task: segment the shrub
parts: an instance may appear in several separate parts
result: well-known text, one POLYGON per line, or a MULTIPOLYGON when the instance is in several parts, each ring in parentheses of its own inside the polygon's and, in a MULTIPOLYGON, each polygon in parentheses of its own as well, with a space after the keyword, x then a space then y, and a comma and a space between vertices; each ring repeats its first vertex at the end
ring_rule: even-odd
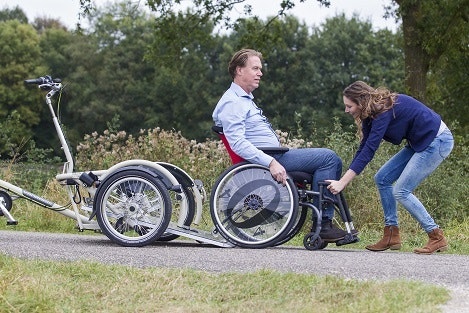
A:
MULTIPOLYGON (((231 164, 222 142, 217 138, 208 138, 202 143, 186 139, 178 132, 156 128, 148 131, 142 130, 137 138, 122 132, 105 131, 102 135, 95 133, 86 136, 83 142, 78 146, 76 159, 78 171, 105 169, 121 161, 132 159, 142 159, 167 162, 179 166, 190 175, 203 181, 208 195, 219 174, 231 164)), ((454 225, 467 225, 469 214, 467 199, 468 189, 468 170, 469 140, 466 136, 455 136, 455 148, 446 161, 416 189, 416 194, 439 224, 445 228, 449 227, 462 236, 462 230, 457 229, 454 225)), ((379 196, 373 181, 374 174, 382 164, 401 148, 384 142, 372 161, 360 176, 356 178, 346 190, 345 195, 354 218, 355 225, 363 232, 381 230, 383 217, 379 196)), ((11 161, 2 163, 0 173, 3 179, 44 197, 58 203, 69 203, 64 189, 53 179, 61 167, 43 163, 20 163, 11 161)), ((35 204, 22 200, 22 205, 16 207, 16 213, 23 216, 21 224, 16 227, 20 230, 28 230, 73 231, 73 224, 65 217, 58 218, 56 213, 46 210, 37 209, 35 204)), ((325 145, 343 158, 345 170, 352 159, 358 145, 358 140, 355 136, 355 125, 343 128, 336 120, 333 129, 324 139, 325 145)), ((319 146, 313 139, 309 141, 302 138, 291 137, 288 133, 277 131, 282 144, 294 148, 319 146)), ((401 226, 406 227, 406 234, 421 233, 418 225, 405 209, 399 208, 401 226)), ((207 201, 205 201, 204 225, 199 225, 208 228, 212 225, 207 201)), ((452 130, 458 125, 451 125, 452 130)))
MULTIPOLYGON (((229 157, 219 139, 208 138, 202 143, 186 139, 178 132, 157 128, 150 130, 142 130, 137 138, 122 132, 105 131, 102 135, 95 133, 86 136, 83 142, 78 145, 77 163, 82 171, 108 168, 118 162, 131 159, 144 159, 171 163, 180 167, 194 177, 203 181, 208 193, 221 172, 230 165, 229 157)), ((458 136, 456 140, 455 148, 449 158, 416 189, 415 194, 426 206, 430 213, 440 225, 455 220, 461 220, 469 215, 466 198, 468 193, 468 136, 458 136)), ((402 147, 383 143, 372 161, 358 178, 357 177, 345 191, 346 198, 354 216, 355 224, 362 228, 378 228, 382 226, 383 216, 378 193, 373 180, 374 172, 402 147)), ((344 129, 336 118, 333 130, 327 135, 324 141, 327 147, 337 152, 344 162, 344 170, 348 167, 358 146, 358 140, 355 135, 355 126, 350 126, 344 129)), ((314 147, 316 143, 300 138, 290 138, 288 133, 277 131, 282 144, 293 148, 314 147)), ((402 224, 411 229, 417 230, 418 226, 405 209, 400 208, 399 212, 402 224)))

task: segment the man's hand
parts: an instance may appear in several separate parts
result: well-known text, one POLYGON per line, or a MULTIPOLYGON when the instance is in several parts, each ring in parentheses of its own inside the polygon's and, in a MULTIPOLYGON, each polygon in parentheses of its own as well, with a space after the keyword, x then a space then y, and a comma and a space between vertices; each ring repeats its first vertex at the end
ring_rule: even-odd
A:
POLYGON ((285 186, 286 185, 287 175, 285 168, 277 161, 274 159, 273 159, 270 164, 269 167, 270 172, 274 179, 278 182, 285 186))

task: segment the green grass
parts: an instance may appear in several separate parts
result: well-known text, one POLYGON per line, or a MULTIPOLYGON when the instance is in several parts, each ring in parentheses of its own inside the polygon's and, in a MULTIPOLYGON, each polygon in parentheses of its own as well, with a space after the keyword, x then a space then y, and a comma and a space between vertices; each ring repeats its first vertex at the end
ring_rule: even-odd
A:
POLYGON ((213 273, 184 269, 174 269, 152 268, 143 269, 114 265, 110 266, 86 261, 74 262, 54 262, 34 260, 22 260, 0 255, 0 312, 180 312, 326 312, 439 312, 437 306, 449 300, 449 293, 442 288, 421 283, 398 280, 386 282, 362 281, 340 279, 332 276, 320 277, 308 274, 281 273, 267 270, 263 270, 252 273, 213 273))

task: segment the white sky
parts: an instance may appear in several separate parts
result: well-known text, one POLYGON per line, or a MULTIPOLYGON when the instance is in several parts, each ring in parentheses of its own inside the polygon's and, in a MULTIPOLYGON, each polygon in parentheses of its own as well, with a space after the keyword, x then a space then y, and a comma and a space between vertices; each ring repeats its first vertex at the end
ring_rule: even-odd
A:
MULTIPOLYGON (((349 19, 355 13, 359 15, 360 19, 364 21, 370 21, 375 29, 380 29, 387 28, 394 31, 398 28, 393 19, 383 19, 384 11, 383 6, 391 3, 391 0, 331 0, 331 6, 328 8, 320 6, 317 0, 307 0, 303 3, 298 2, 293 10, 289 10, 290 14, 297 16, 301 21, 305 21, 310 26, 317 26, 327 18, 344 12, 349 19)), ((0 9, 10 8, 11 9, 18 5, 26 14, 31 23, 37 17, 43 17, 56 18, 73 30, 78 20, 79 0, 0 0, 0 9)), ((252 5, 254 14, 258 15, 263 18, 276 14, 280 7, 280 0, 248 0, 248 3, 252 5)), ((109 2, 116 2, 116 0, 93 0, 98 6, 102 6, 109 2)), ((142 0, 134 0, 144 7, 146 1, 142 0)), ((236 10, 242 14, 243 4, 236 10)), ((232 16, 237 17, 235 11, 232 16)))

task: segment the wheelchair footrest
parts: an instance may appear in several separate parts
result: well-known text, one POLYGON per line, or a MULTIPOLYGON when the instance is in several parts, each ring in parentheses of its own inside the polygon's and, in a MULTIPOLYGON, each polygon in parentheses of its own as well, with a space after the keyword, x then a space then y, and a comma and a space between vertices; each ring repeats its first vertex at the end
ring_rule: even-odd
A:
POLYGON ((339 240, 336 242, 336 246, 340 246, 348 244, 350 244, 354 243, 359 242, 359 238, 355 235, 351 234, 347 234, 343 239, 339 240))

